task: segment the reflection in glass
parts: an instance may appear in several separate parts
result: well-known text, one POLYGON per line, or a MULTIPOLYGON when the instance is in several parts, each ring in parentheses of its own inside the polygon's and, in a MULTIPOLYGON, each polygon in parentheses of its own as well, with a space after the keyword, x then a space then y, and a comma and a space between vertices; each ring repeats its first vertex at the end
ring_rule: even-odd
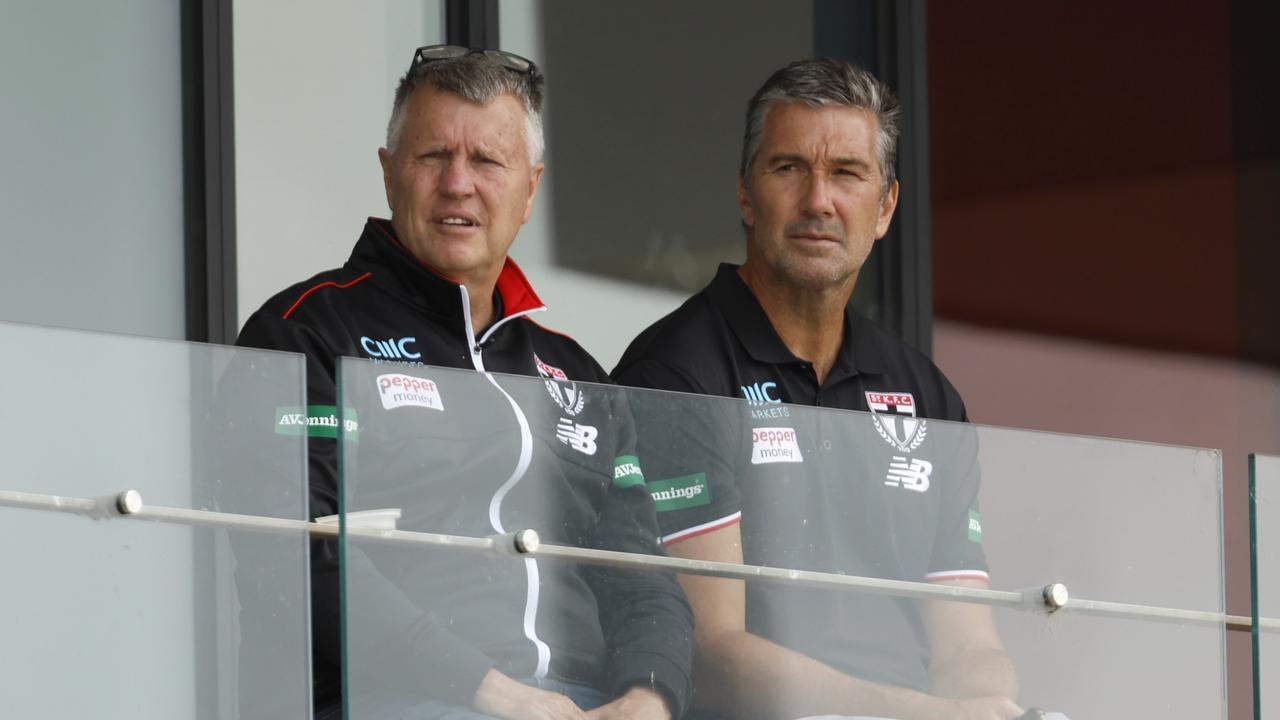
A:
MULTIPOLYGON (((490 667, 514 680, 538 684, 566 683, 610 701, 635 684, 651 685, 678 706, 688 697, 691 617, 673 575, 515 557, 513 552, 479 552, 456 548, 392 545, 349 533, 344 535, 347 708, 352 717, 436 716, 449 708, 470 707, 490 667)), ((342 505, 350 529, 355 512, 398 509, 397 529, 477 538, 533 528, 544 543, 637 553, 660 553, 654 510, 637 464, 632 416, 619 393, 568 381, 508 377, 434 368, 388 366, 343 358, 340 370, 341 406, 361 417, 358 442, 344 439, 340 468, 342 505)))
MULTIPOLYGON (((1019 676, 1021 703, 1077 717, 1224 717, 1222 594, 1219 455, 1214 451, 1009 430, 928 420, 909 426, 878 415, 585 384, 343 360, 340 404, 360 413, 359 442, 345 442, 342 470, 344 512, 400 509, 399 529, 481 538, 533 527, 551 545, 661 552, 651 538, 662 531, 673 554, 728 527, 740 533, 746 563, 920 582, 973 583, 988 571, 992 588, 1035 596, 1049 583, 1062 582, 1079 601, 1104 600, 1204 612, 1198 621, 1103 616, 1070 606, 1050 616, 1029 600, 1026 611, 987 607, 1019 676)), ((493 550, 395 545, 390 537, 347 532, 345 622, 352 711, 365 718, 471 700, 441 679, 471 661, 522 678, 547 677, 608 686, 609 664, 591 661, 619 640, 602 621, 614 600, 648 592, 660 608, 671 587, 645 573, 508 553, 509 539, 496 539, 493 550)), ((942 603, 865 590, 828 590, 760 580, 718 580, 744 587, 746 630, 862 680, 944 696, 952 682, 940 677, 928 617, 942 603)), ((699 699, 766 686, 781 697, 805 684, 728 673, 718 679, 699 668, 699 699)), ((805 696, 815 714, 854 713, 833 683, 805 696)), ((678 643, 663 648, 676 661, 678 643)))
POLYGON ((1277 572, 1275 559, 1280 541, 1280 456, 1250 455, 1250 480, 1253 580, 1253 630, 1255 706, 1255 717, 1262 718, 1275 713, 1280 706, 1280 648, 1280 628, 1272 627, 1280 617, 1280 572, 1277 572))
POLYGON ((114 516, 114 495, 135 489, 146 506, 233 512, 299 521, 305 519, 304 436, 278 432, 278 408, 303 404, 302 359, 278 353, 0 324, 0 382, 5 400, 0 417, 6 466, 0 490, 103 500, 95 518, 23 507, 0 507, 0 546, 4 547, 5 591, 0 594, 0 615, 7 619, 0 665, 6 711, 14 717, 73 718, 307 717, 310 707, 305 533, 200 527, 182 523, 137 521, 114 516))

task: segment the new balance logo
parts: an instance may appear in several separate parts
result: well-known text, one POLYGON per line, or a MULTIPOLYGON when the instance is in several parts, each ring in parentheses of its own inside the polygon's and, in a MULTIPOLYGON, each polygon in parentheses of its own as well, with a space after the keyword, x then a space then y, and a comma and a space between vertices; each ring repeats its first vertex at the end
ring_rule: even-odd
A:
POLYGON ((903 456, 894 456, 887 473, 885 485, 920 492, 926 492, 930 486, 930 476, 933 466, 929 461, 921 459, 909 459, 903 456))
POLYGON ((588 455, 594 455, 597 449, 596 439, 598 435, 598 431, 596 427, 578 424, 567 418, 561 418, 558 424, 556 435, 561 442, 578 451, 588 455))

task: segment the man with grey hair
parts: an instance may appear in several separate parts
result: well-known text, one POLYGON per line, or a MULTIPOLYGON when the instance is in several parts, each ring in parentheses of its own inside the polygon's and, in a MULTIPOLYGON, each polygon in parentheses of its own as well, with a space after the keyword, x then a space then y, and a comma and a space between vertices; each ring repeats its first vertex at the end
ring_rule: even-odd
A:
MULTIPOLYGON (((853 287, 874 243, 886 234, 900 193, 894 167, 899 107, 890 90, 865 71, 842 60, 796 61, 773 74, 749 101, 736 196, 747 240, 743 266, 723 265, 709 286, 635 339, 612 374, 620 384, 746 399, 735 420, 703 423, 692 411, 672 431, 641 438, 640 455, 651 480, 686 489, 701 502, 656 503, 665 545, 673 556, 978 587, 988 583, 977 506, 976 448, 963 433, 925 432, 925 418, 966 421, 963 401, 931 361, 853 310, 853 287), (785 403, 881 413, 869 418, 833 417, 789 407, 785 403)), ((911 720, 1018 717, 1017 680, 988 607, 693 576, 680 576, 696 616, 696 703, 736 718, 868 717, 911 720)))
MULTIPOLYGON (((541 111, 544 79, 534 62, 509 53, 449 46, 419 47, 395 95, 385 148, 378 150, 391 219, 369 219, 347 264, 279 292, 247 321, 238 344, 304 353, 307 361, 308 414, 330 420, 336 413, 336 358, 347 355, 390 365, 382 379, 434 393, 407 406, 374 402, 359 408, 360 442, 345 446, 361 470, 346 483, 372 483, 404 500, 405 529, 486 536, 553 506, 570 542, 626 552, 661 553, 652 501, 641 482, 618 482, 618 464, 634 467, 634 434, 613 399, 575 386, 573 381, 608 382, 608 375, 575 341, 531 322, 528 315, 546 309, 507 253, 519 229, 529 219, 543 169, 541 111), (447 378, 422 376, 433 367, 454 367, 546 378, 533 394, 510 393, 464 396, 462 387, 445 404, 434 394, 447 378), (572 429, 590 440, 570 447, 559 434, 555 418, 566 416, 572 429), (484 425, 459 433, 475 417, 484 425), (569 408, 560 383, 573 389, 569 408), (440 492, 451 494, 449 502, 431 500, 440 492)), ((690 692, 692 618, 686 599, 672 576, 503 559, 501 567, 447 552, 425 572, 398 566, 377 550, 350 544, 342 561, 350 600, 346 619, 352 644, 379 652, 376 669, 341 649, 337 543, 318 540, 312 550, 313 663, 316 718, 341 717, 342 664, 348 660, 348 702, 361 717, 577 720, 616 718, 668 719, 682 715, 690 692)), ((337 444, 333 423, 308 423, 310 510, 313 518, 338 513, 337 444)))

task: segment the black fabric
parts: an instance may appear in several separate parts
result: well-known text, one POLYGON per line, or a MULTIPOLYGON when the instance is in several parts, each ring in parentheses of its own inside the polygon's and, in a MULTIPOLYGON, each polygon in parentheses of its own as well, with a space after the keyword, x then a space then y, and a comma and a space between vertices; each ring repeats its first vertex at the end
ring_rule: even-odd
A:
MULTIPOLYGON (((548 540, 633 552, 661 553, 653 505, 642 486, 618 487, 613 483, 615 458, 634 454, 634 430, 620 391, 584 391, 573 382, 610 382, 605 372, 574 340, 540 327, 521 315, 541 307, 519 270, 509 262, 497 284, 499 317, 481 347, 466 324, 462 287, 420 265, 397 241, 389 222, 370 218, 347 264, 290 287, 266 302, 246 323, 237 344, 305 353, 309 405, 335 405, 335 364, 338 357, 374 358, 394 374, 434 381, 442 398, 457 386, 470 400, 413 415, 416 435, 396 434, 405 408, 357 407, 361 438, 345 452, 356 452, 361 501, 378 508, 381 498, 429 497, 432 483, 473 483, 445 508, 423 501, 405 507, 399 528, 490 535, 488 506, 498 486, 508 479, 521 447, 519 416, 527 423, 533 445, 529 472, 500 504, 508 532, 535 521, 520 514, 527 508, 558 506, 561 535, 548 540), (579 390, 587 400, 572 421, 599 428, 598 448, 590 457, 569 447, 555 432, 567 413, 553 402, 553 382, 512 382, 495 376, 491 387, 477 375, 447 377, 430 367, 474 368, 537 377, 540 369, 564 374, 558 387, 579 390), (422 451, 428 437, 435 454, 422 451)), ((348 588, 359 582, 363 601, 350 606, 366 636, 354 640, 387 649, 390 666, 404 668, 405 678, 383 678, 388 688, 419 684, 437 699, 468 706, 483 675, 493 666, 514 677, 533 676, 538 656, 509 600, 527 596, 527 573, 495 565, 463 553, 432 560, 433 578, 397 575, 397 551, 348 550, 348 588)), ((660 573, 626 573, 570 564, 541 563, 537 631, 550 647, 550 676, 617 694, 636 684, 655 687, 666 696, 678 718, 690 693, 692 618, 674 577, 660 573)), ((316 707, 337 700, 341 692, 337 543, 319 540, 312 545, 313 658, 316 707)), ((337 440, 309 437, 310 515, 316 517, 338 513, 337 440)))
MULTIPOLYGON (((849 307, 845 312, 843 342, 838 358, 821 387, 810 364, 789 352, 735 266, 723 265, 709 286, 635 338, 612 375, 620 384, 746 399, 746 403, 714 404, 682 414, 680 422, 662 427, 640 426, 640 458, 652 489, 665 478, 698 478, 710 500, 702 505, 666 509, 658 493, 659 521, 667 543, 733 524, 739 511, 745 563, 909 580, 985 577, 986 566, 979 539, 971 539, 970 520, 977 521, 976 437, 969 426, 940 426, 922 419, 967 420, 960 396, 933 363, 849 307), (869 411, 869 392, 885 402, 878 416, 852 415, 834 409, 869 411)), ((857 593, 827 591, 764 583, 747 583, 747 629, 862 678, 918 689, 926 689, 929 649, 919 612, 912 601, 857 593)), ((651 415, 637 407, 637 419, 651 415)))

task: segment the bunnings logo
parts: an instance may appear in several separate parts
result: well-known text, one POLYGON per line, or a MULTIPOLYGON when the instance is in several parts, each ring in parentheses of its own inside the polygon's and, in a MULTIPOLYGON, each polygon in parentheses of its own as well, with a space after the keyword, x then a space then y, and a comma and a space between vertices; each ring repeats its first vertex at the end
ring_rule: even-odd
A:
POLYGON ((978 511, 970 510, 968 522, 968 539, 973 542, 982 543, 982 528, 978 511))
MULTIPOLYGON (((276 412, 275 433, 285 435, 301 435, 305 434, 309 437, 316 437, 336 439, 338 435, 339 423, 336 406, 326 405, 308 405, 305 412, 300 407, 277 407, 276 412)), ((359 425, 355 409, 347 408, 344 412, 344 435, 349 440, 358 441, 359 425)))
POLYGON ((653 482, 648 484, 649 491, 655 503, 656 512, 665 512, 706 505, 711 501, 705 473, 694 474, 667 480, 653 482))
POLYGON ((645 480, 637 457, 630 455, 616 457, 613 482, 618 488, 626 488, 644 484, 645 480))

